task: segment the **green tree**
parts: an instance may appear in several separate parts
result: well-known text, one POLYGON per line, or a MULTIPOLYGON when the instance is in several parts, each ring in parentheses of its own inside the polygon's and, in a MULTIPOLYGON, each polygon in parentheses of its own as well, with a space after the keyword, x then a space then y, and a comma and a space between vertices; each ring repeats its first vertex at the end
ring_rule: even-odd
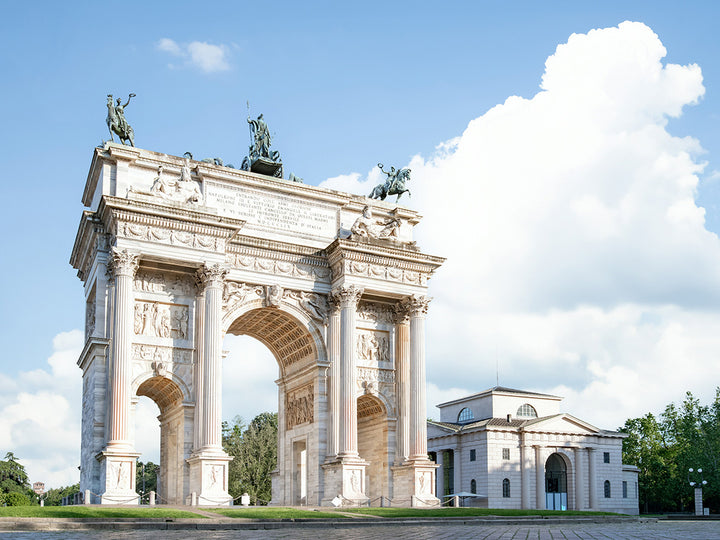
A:
POLYGON ((62 498, 73 494, 79 492, 79 483, 58 488, 49 489, 44 496, 45 506, 60 506, 62 502, 62 498))
POLYGON ((251 504, 267 504, 271 498, 271 472, 276 468, 277 460, 277 442, 278 420, 277 414, 265 412, 255 417, 245 430, 240 416, 235 418, 232 426, 223 425, 223 444, 226 452, 234 457, 229 469, 229 492, 234 498, 246 493, 250 494, 251 504))
POLYGON ((657 420, 651 413, 639 418, 627 420, 622 430, 629 435, 623 442, 623 462, 640 467, 640 506, 646 512, 686 511, 693 507, 694 494, 688 482, 688 468, 702 468, 704 479, 708 481, 703 493, 705 506, 714 509, 720 508, 720 472, 717 467, 720 457, 720 388, 718 388, 713 402, 708 406, 704 406, 689 391, 680 406, 670 403, 657 420))
POLYGON ((12 452, 7 452, 5 456, 5 460, 0 461, 0 493, 20 493, 29 498, 29 500, 35 502, 36 498, 34 492, 32 492, 25 469, 12 452))
POLYGON ((151 491, 157 492, 157 478, 159 471, 159 465, 149 462, 145 463, 138 461, 136 469, 136 492, 139 494, 149 493, 151 491), (144 492, 143 489, 143 478, 144 480, 144 492))
POLYGON ((31 506, 31 499, 25 493, 15 492, 9 492, 4 497, 4 501, 7 506, 31 506))

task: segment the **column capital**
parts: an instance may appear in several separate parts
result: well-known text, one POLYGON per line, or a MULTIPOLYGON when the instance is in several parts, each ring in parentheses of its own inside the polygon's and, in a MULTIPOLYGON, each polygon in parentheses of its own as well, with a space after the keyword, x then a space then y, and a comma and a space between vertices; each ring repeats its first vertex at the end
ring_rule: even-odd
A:
POLYGON ((395 324, 408 324, 410 317, 410 311, 405 299, 395 303, 393 307, 394 316, 393 317, 395 324))
POLYGON ((427 313, 429 305, 432 300, 432 298, 422 295, 412 295, 401 300, 399 303, 408 313, 410 317, 424 317, 427 313))
POLYGON ((224 284, 224 280, 229 270, 219 264, 207 265, 207 264, 198 269, 195 275, 198 286, 202 289, 211 287, 222 288, 224 284))
POLYGON ((133 278, 139 266, 139 254, 131 252, 126 249, 120 251, 117 247, 113 247, 111 251, 111 256, 109 260, 108 271, 110 275, 114 277, 119 276, 125 276, 133 278))
POLYGON ((339 303, 341 308, 348 307, 356 307, 364 291, 364 288, 353 285, 341 286, 334 290, 332 292, 330 296, 333 298, 333 301, 339 303))

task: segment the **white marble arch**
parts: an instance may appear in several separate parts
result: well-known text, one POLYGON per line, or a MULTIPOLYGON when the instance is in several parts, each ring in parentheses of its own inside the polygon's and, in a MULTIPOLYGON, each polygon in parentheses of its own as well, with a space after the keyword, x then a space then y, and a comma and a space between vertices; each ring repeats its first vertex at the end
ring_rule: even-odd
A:
POLYGON ((422 219, 418 212, 391 203, 108 142, 94 151, 82 198, 84 208, 70 261, 85 286, 86 343, 78 362, 83 374, 83 398, 80 489, 91 493, 88 503, 137 504, 133 412, 138 396, 148 395, 161 409, 161 500, 183 504, 220 505, 233 504, 228 489, 228 456, 222 448, 222 344, 225 333, 251 335, 268 346, 279 364, 278 392, 279 434, 277 470, 273 478, 273 504, 355 504, 368 500, 365 469, 388 471, 379 484, 371 474, 372 489, 400 505, 434 505, 439 501, 426 488, 435 468, 428 458, 425 425, 425 317, 428 307, 428 280, 445 259, 421 252, 413 240, 413 227, 422 219), (383 449, 362 449, 374 457, 369 461, 358 452, 358 396, 371 393, 382 407, 383 449), (156 186, 177 187, 180 181, 194 184, 195 198, 162 197, 156 186))

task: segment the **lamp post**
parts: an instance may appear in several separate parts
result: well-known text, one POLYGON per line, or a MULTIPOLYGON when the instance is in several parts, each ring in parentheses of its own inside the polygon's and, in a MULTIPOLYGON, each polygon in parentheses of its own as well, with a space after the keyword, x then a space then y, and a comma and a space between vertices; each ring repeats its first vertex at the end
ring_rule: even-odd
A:
POLYGON ((703 505, 702 488, 708 483, 703 478, 703 473, 702 468, 698 468, 696 471, 692 468, 688 468, 688 481, 690 486, 694 488, 695 502, 695 516, 701 516, 704 514, 703 505))

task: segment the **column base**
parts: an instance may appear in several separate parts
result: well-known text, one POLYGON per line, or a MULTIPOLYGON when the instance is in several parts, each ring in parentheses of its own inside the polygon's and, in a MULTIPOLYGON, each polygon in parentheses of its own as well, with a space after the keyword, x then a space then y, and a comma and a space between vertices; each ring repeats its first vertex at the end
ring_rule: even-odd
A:
POLYGON ((367 504, 369 499, 366 495, 365 472, 370 463, 358 457, 343 457, 331 462, 327 462, 322 465, 324 472, 324 492, 325 496, 321 501, 321 506, 358 506, 367 504))
POLYGON ((194 501, 198 506, 230 506, 234 503, 228 491, 228 483, 229 463, 233 458, 220 449, 213 449, 200 451, 187 459, 190 471, 190 494, 185 502, 188 506, 193 504, 193 493, 195 494, 194 501))
POLYGON ((393 498, 391 502, 391 506, 408 507, 440 507, 440 501, 435 495, 435 476, 438 465, 429 460, 423 460, 407 461, 401 465, 392 467, 393 481, 393 498))
POLYGON ((109 446, 105 450, 96 455, 96 459, 100 462, 100 485, 103 489, 102 493, 95 495, 91 494, 92 501, 102 504, 139 505, 139 496, 135 491, 136 463, 141 454, 131 451, 129 446, 127 450, 115 449, 109 446))

